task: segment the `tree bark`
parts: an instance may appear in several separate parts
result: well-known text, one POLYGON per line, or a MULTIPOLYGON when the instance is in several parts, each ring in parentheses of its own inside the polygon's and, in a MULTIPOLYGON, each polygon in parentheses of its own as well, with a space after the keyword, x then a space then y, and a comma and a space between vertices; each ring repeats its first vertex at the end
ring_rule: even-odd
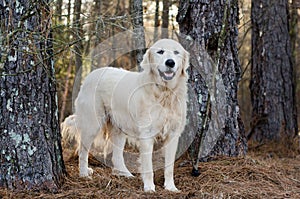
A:
POLYGON ((95 32, 92 34, 90 34, 91 38, 89 42, 92 42, 91 57, 91 71, 92 71, 98 68, 97 66, 96 55, 94 50, 101 41, 101 28, 104 28, 102 27, 101 16, 102 4, 102 0, 94 0, 94 8, 92 14, 93 19, 96 21, 95 25, 91 25, 90 30, 95 32))
POLYGON ((182 43, 190 52, 191 64, 189 73, 190 75, 189 81, 190 85, 189 94, 190 99, 189 110, 192 114, 188 114, 188 119, 189 123, 184 134, 188 136, 196 134, 195 142, 191 145, 190 150, 193 157, 202 161, 206 161, 219 155, 232 156, 236 156, 245 155, 247 148, 247 143, 245 137, 244 125, 241 119, 237 97, 238 81, 241 73, 240 64, 238 59, 237 42, 238 30, 237 26, 238 22, 238 5, 237 1, 209 1, 205 0, 187 1, 181 0, 177 17, 180 29, 182 43), (197 151, 200 144, 200 152, 197 151), (208 54, 204 53, 205 48, 208 54))
POLYGON ((255 141, 262 142, 273 140, 278 140, 283 137, 294 137, 297 133, 296 107, 295 98, 295 86, 293 82, 293 69, 288 19, 288 1, 281 0, 271 3, 266 0, 253 0, 251 13, 252 29, 252 53, 251 80, 250 84, 252 108, 252 115, 251 132, 249 136, 255 141))
POLYGON ((0 41, 1 51, 0 86, 1 90, 0 97, 0 168, 0 186, 11 189, 22 190, 39 190, 44 189, 52 191, 56 191, 62 184, 66 173, 62 155, 60 131, 58 120, 58 114, 56 86, 53 57, 51 23, 51 17, 49 5, 50 1, 37 1, 19 0, 15 1, 3 0, 0 3, 0 17, 5 26, 1 26, 1 32, 5 39, 0 41))
POLYGON ((169 11, 170 1, 168 0, 163 0, 163 4, 162 21, 162 31, 161 31, 162 33, 161 38, 168 38, 169 34, 168 36, 169 19, 169 11))
POLYGON ((76 76, 75 77, 72 95, 73 102, 72 103, 74 106, 74 100, 76 99, 79 92, 82 78, 82 63, 83 45, 82 41, 83 37, 83 30, 81 22, 81 0, 75 0, 74 4, 73 23, 73 35, 76 42, 74 46, 75 67, 75 72, 76 76))
POLYGON ((72 8, 71 0, 68 0, 67 13, 67 26, 69 26, 71 22, 71 6, 72 8))
POLYGON ((161 1, 157 0, 155 1, 156 3, 155 11, 154 26, 154 36, 153 38, 154 42, 157 41, 158 37, 158 33, 159 21, 159 2, 161 1))
POLYGON ((62 20, 62 12, 63 0, 57 0, 55 6, 56 4, 55 8, 56 7, 55 9, 56 19, 57 17, 59 24, 62 20))
MULTIPOLYGON (((299 18, 297 7, 298 5, 300 9, 300 4, 299 0, 297 5, 297 0, 292 0, 291 5, 289 10, 290 10, 289 14, 290 16, 290 23, 289 28, 290 26, 290 32, 291 48, 292 54, 293 66, 296 66, 297 45, 297 41, 298 25, 298 16, 299 18)), ((296 74, 296 72, 293 73, 296 74)))
POLYGON ((133 29, 134 35, 132 39, 134 44, 134 48, 136 53, 136 58, 139 72, 141 69, 140 64, 143 58, 143 56, 145 52, 145 39, 143 21, 143 4, 142 6, 143 1, 141 0, 131 0, 130 5, 131 3, 131 10, 130 8, 131 18, 133 29))
MULTIPOLYGON (((299 46, 298 48, 297 42, 299 39, 298 23, 298 19, 300 15, 298 14, 298 10, 300 7, 300 1, 296 0, 292 0, 290 7, 290 14, 289 12, 290 17, 289 21, 290 33, 291 46, 292 58, 292 63, 294 68, 293 75, 293 81, 295 86, 295 90, 297 90, 297 70, 298 72, 297 65, 297 58, 299 55, 299 46)), ((297 100, 297 92, 294 94, 296 95, 295 97, 297 100)), ((295 105, 297 108, 297 103, 295 105)))

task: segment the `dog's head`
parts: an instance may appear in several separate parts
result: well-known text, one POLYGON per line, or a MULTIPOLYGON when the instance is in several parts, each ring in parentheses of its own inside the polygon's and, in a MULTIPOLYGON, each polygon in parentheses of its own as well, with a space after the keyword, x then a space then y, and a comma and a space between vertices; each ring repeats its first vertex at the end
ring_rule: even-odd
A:
POLYGON ((177 77, 182 76, 187 76, 186 71, 189 65, 189 53, 177 42, 173 40, 169 39, 161 39, 155 43, 148 49, 144 56, 143 60, 141 64, 142 67, 145 71, 154 73, 155 75, 160 77, 164 81, 170 81, 177 77))

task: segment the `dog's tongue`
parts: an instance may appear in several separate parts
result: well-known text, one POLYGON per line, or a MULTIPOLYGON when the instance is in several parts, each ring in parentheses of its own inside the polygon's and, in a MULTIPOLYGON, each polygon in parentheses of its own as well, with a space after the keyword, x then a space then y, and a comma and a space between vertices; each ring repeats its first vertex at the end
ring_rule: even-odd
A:
POLYGON ((164 72, 164 75, 167 77, 173 77, 174 73, 172 72, 164 72))

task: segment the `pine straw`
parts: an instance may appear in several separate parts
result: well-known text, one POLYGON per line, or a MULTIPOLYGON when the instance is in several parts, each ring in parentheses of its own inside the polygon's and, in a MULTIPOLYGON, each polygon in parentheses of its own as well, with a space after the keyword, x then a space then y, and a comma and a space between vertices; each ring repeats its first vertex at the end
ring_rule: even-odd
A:
POLYGON ((251 147, 248 155, 244 158, 229 158, 221 157, 213 161, 205 163, 200 163, 201 176, 197 177, 190 176, 191 168, 191 164, 185 157, 176 162, 175 175, 175 183, 181 191, 180 193, 171 193, 163 189, 163 170, 158 170, 155 174, 156 193, 144 193, 141 179, 139 175, 131 179, 113 176, 110 169, 94 159, 90 160, 95 172, 92 179, 79 178, 78 173, 77 158, 71 157, 65 163, 69 174, 64 185, 58 193, 30 192, 13 192, 5 190, 0 190, 0 197, 7 198, 75 198, 248 198, 300 198, 300 161, 299 148, 287 150, 278 149, 278 145, 263 145, 251 147))

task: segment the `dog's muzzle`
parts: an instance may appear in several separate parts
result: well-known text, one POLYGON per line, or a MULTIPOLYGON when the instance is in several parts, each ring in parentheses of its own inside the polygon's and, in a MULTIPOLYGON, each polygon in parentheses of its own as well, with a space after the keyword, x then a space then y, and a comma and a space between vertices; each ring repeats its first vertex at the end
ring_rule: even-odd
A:
POLYGON ((165 80, 172 80, 175 75, 175 71, 173 71, 174 66, 175 68, 175 63, 173 59, 168 59, 165 61, 165 65, 167 69, 164 71, 160 71, 162 70, 158 69, 160 76, 165 80))
POLYGON ((172 80, 175 75, 175 72, 171 70, 168 70, 163 72, 159 70, 158 70, 161 77, 165 80, 172 80))

